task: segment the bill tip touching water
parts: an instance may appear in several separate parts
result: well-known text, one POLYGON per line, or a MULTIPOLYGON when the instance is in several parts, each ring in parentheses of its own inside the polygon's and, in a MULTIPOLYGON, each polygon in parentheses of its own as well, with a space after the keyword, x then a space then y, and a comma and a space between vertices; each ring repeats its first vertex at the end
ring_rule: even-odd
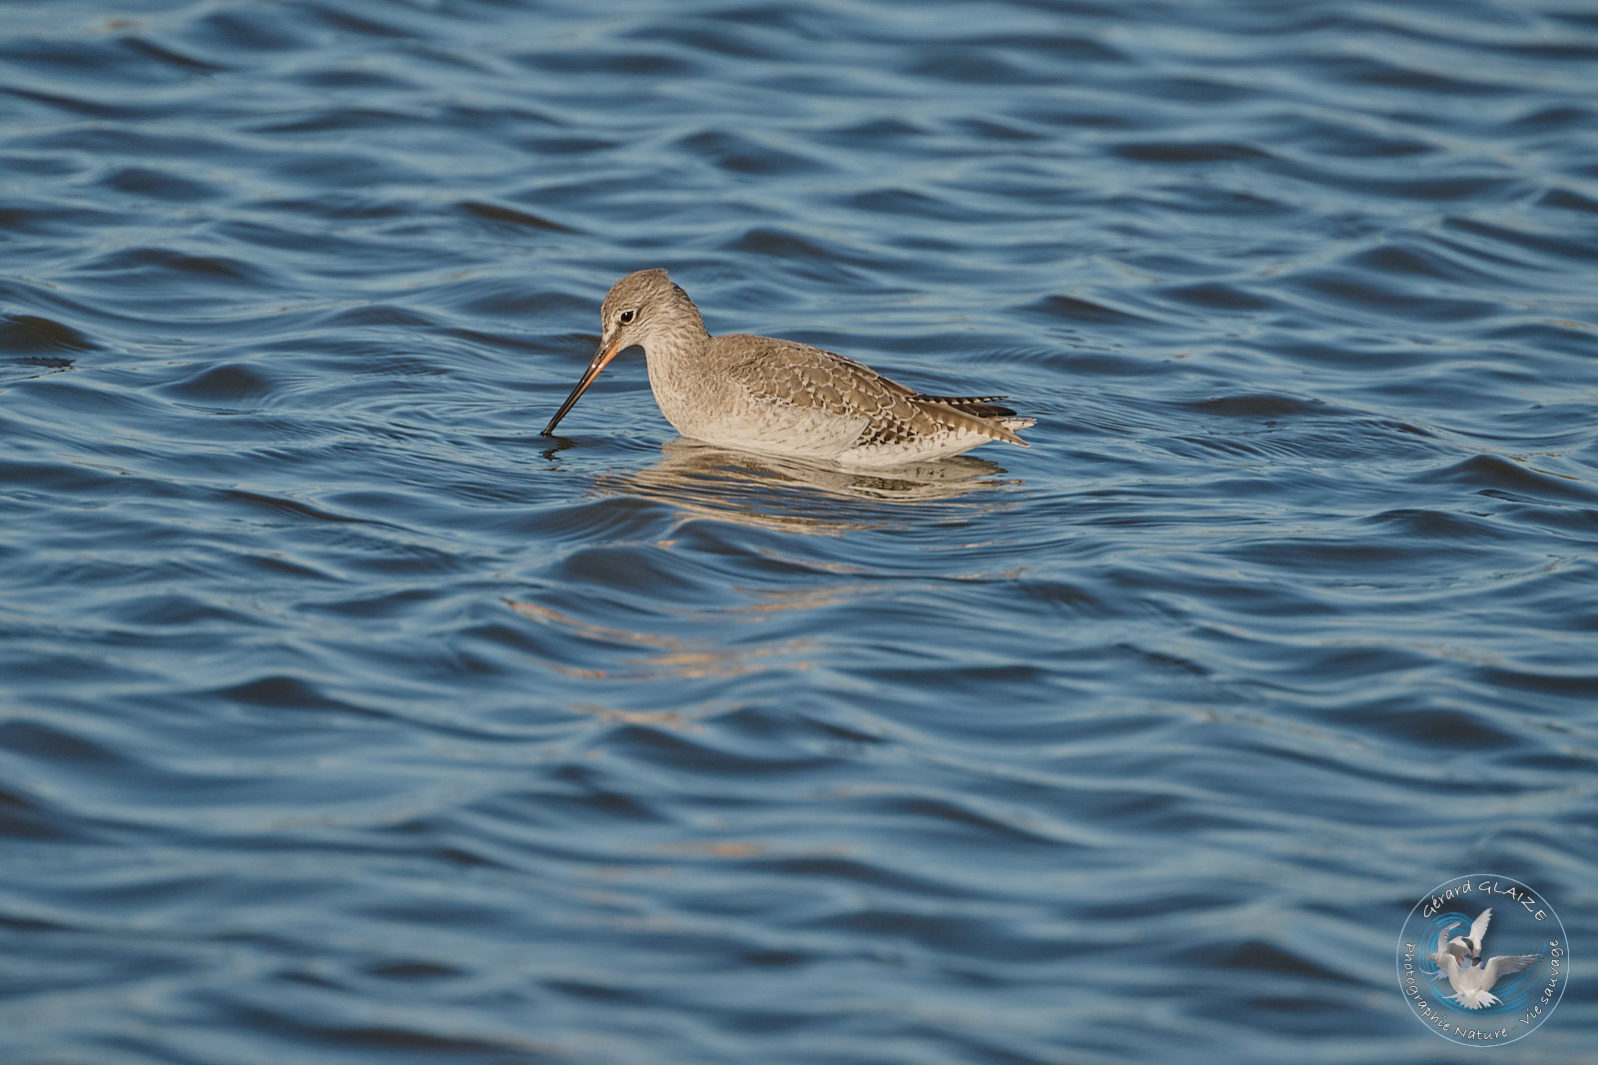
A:
POLYGON ((644 350, 651 388, 662 414, 682 436, 733 449, 834 461, 845 465, 878 467, 949 457, 994 440, 1028 446, 1016 433, 1036 423, 998 402, 1003 396, 952 396, 921 393, 848 358, 798 342, 745 334, 709 336, 697 306, 662 268, 635 271, 614 284, 601 305, 601 342, 587 369, 541 434, 549 437, 595 378, 620 352, 635 346, 644 350))

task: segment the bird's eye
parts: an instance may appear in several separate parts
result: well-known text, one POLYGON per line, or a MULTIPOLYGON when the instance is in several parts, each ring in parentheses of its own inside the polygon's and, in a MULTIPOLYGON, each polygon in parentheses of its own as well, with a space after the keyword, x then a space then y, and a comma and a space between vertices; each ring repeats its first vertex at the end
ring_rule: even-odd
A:
POLYGON ((621 324, 631 324, 634 320, 637 313, 633 310, 629 309, 620 313, 619 320, 621 324))

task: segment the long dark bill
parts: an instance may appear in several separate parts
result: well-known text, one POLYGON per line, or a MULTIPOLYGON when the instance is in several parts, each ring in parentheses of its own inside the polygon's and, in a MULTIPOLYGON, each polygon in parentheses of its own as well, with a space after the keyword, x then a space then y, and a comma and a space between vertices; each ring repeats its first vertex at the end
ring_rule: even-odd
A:
POLYGON ((617 344, 613 343, 608 346, 602 345, 595 354, 587 370, 546 427, 542 431, 541 436, 551 436, 556 427, 607 364, 615 357, 619 349, 617 344))

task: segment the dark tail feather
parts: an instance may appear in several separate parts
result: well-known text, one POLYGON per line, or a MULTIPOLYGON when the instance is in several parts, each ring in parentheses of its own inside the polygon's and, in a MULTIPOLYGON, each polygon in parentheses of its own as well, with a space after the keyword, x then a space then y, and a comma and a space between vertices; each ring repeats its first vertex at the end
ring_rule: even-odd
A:
POLYGON ((922 401, 939 403, 978 417, 1002 417, 1015 415, 1017 411, 996 402, 1008 397, 1002 395, 961 397, 919 394, 914 397, 922 401))

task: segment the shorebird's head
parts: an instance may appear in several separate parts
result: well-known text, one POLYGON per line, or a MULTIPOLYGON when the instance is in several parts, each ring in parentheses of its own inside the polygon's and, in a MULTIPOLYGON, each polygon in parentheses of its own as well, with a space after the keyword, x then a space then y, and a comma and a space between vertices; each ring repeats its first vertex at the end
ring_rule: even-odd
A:
POLYGON ((587 370, 542 433, 547 437, 607 364, 622 351, 634 346, 647 347, 655 343, 693 342, 706 336, 702 318, 688 295, 670 280, 666 270, 657 268, 638 271, 625 276, 612 287, 602 303, 600 344, 587 370))

